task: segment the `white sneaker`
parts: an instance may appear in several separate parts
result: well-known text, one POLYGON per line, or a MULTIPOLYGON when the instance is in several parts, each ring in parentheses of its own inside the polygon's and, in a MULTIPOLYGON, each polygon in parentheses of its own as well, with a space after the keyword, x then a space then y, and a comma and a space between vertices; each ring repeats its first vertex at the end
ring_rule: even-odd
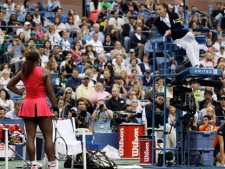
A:
POLYGON ((57 169, 57 167, 55 166, 49 166, 48 169, 57 169))

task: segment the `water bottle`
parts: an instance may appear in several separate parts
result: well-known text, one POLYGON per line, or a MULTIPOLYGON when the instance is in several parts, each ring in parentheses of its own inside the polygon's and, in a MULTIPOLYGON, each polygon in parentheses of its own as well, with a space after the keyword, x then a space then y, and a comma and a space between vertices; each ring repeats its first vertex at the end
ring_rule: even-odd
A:
POLYGON ((176 65, 173 61, 172 63, 171 68, 171 74, 176 74, 176 65))
POLYGON ((42 163, 43 164, 42 169, 48 169, 48 159, 46 153, 43 158, 42 163))

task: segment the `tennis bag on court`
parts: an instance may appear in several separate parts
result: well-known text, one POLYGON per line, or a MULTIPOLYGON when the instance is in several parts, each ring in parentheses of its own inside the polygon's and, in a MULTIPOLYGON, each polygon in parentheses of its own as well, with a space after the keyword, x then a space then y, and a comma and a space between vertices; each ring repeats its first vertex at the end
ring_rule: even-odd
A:
MULTIPOLYGON (((106 155, 104 151, 100 150, 88 150, 86 154, 87 164, 87 169, 117 169, 117 165, 106 155)), ((75 162, 77 164, 83 164, 83 154, 81 153, 76 155, 75 162)), ((69 158, 65 161, 64 166, 66 168, 71 168, 71 158, 69 158)))

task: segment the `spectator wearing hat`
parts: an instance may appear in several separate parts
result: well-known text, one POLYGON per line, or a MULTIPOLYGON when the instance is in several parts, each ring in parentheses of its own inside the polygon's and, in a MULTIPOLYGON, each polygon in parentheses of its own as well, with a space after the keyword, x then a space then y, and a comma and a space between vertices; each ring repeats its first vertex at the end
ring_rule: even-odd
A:
POLYGON ((69 112, 68 115, 68 119, 72 119, 70 118, 74 117, 78 116, 77 108, 76 107, 72 107, 69 112))
POLYGON ((197 81, 192 81, 191 83, 191 87, 196 101, 200 101, 200 94, 201 92, 198 88, 199 85, 197 81))
POLYGON ((87 43, 84 47, 86 55, 87 55, 88 61, 90 58, 91 61, 95 60, 98 56, 97 52, 94 50, 94 48, 93 44, 87 43))
POLYGON ((137 59, 138 63, 139 64, 143 62, 138 58, 136 58, 136 54, 134 49, 133 48, 129 50, 129 57, 127 57, 124 64, 125 64, 126 67, 130 62, 131 59, 137 59))
POLYGON ((98 64, 94 64, 90 67, 92 68, 93 78, 92 79, 96 82, 97 81, 97 77, 98 77, 100 73, 99 70, 99 65, 98 64))
POLYGON ((114 65, 114 69, 116 74, 120 74, 121 71, 126 71, 126 68, 123 63, 124 61, 121 55, 117 55, 116 60, 115 58, 115 63, 113 63, 114 65))
POLYGON ((116 41, 115 44, 115 48, 114 49, 110 51, 110 58, 112 59, 116 58, 119 54, 120 55, 125 59, 127 58, 127 55, 125 49, 122 47, 120 42, 118 41, 116 41))
POLYGON ((219 104, 215 109, 216 117, 218 117, 219 120, 224 120, 225 114, 225 95, 221 95, 220 99, 219 104))
POLYGON ((15 12, 18 23, 19 22, 23 23, 25 20, 25 15, 21 12, 21 8, 20 4, 16 4, 15 7, 15 12))
MULTIPOLYGON (((36 47, 38 50, 40 46, 43 46, 43 41, 41 39, 37 38, 37 33, 35 31, 31 31, 30 34, 30 39, 31 37, 34 41, 36 45, 36 47)), ((26 44, 25 45, 26 47, 26 44)))
POLYGON ((89 101, 90 96, 93 92, 94 94, 95 89, 91 86, 88 85, 90 81, 90 77, 88 76, 84 76, 82 80, 82 84, 77 88, 76 93, 77 99, 84 99, 89 101))
POLYGON ((97 101, 97 105, 95 110, 92 115, 92 122, 95 122, 94 126, 94 130, 97 134, 98 132, 101 133, 106 133, 110 131, 111 125, 110 127, 111 121, 112 118, 113 120, 113 112, 107 108, 105 103, 103 99, 101 99, 97 101))
POLYGON ((137 17, 139 17, 139 15, 143 13, 145 17, 146 20, 150 19, 149 18, 149 12, 148 12, 145 10, 146 8, 144 4, 140 4, 139 7, 140 9, 137 13, 137 17))
MULTIPOLYGON (((42 13, 40 14, 43 19, 45 16, 45 12, 42 12, 47 10, 43 4, 43 1, 42 0, 38 0, 37 5, 34 7, 39 9, 38 10, 42 13)), ((35 11, 35 10, 34 9, 34 11, 35 11)), ((43 23, 43 22, 42 21, 42 23, 43 23)))
POLYGON ((6 111, 1 105, 0 107, 0 119, 7 119, 6 116, 6 111))
POLYGON ((31 35, 30 37, 31 32, 31 28, 30 30, 31 25, 30 22, 25 22, 23 28, 21 28, 17 29, 16 33, 17 37, 22 31, 24 33, 25 37, 25 39, 30 39, 31 35))
POLYGON ((83 65, 84 66, 87 61, 87 56, 85 52, 81 52, 80 61, 76 63, 77 67, 79 65, 83 65))
POLYGON ((166 97, 169 98, 173 98, 173 85, 169 83, 167 84, 166 97))
POLYGON ((146 36, 142 35, 142 29, 141 27, 137 27, 136 29, 136 33, 135 34, 132 38, 131 44, 132 48, 134 48, 136 51, 137 49, 138 57, 141 61, 142 60, 144 52, 144 45, 147 41, 146 36))
POLYGON ((127 52, 129 51, 130 47, 130 34, 134 33, 136 29, 135 22, 135 17, 132 17, 132 15, 129 19, 129 23, 125 23, 123 26, 123 32, 124 42, 124 46, 127 52))
POLYGON ((148 29, 151 29, 153 27, 155 18, 156 14, 155 16, 155 11, 150 11, 150 17, 151 18, 147 19, 146 23, 145 23, 148 29))
POLYGON ((6 24, 8 24, 10 17, 10 15, 7 10, 7 6, 6 5, 2 5, 1 11, 3 15, 3 22, 4 20, 6 24))
MULTIPOLYGON (((199 110, 203 109, 205 104, 206 100, 212 100, 212 98, 213 94, 211 90, 205 90, 204 96, 204 100, 200 101, 199 106, 199 110)), ((217 106, 218 105, 216 101, 213 100, 213 104, 214 104, 216 108, 217 106)))
POLYGON ((66 85, 66 87, 71 87, 74 92, 76 92, 76 88, 80 85, 81 85, 82 82, 80 78, 79 77, 79 72, 75 67, 72 72, 71 78, 70 76, 68 79, 66 85))
POLYGON ((5 52, 5 48, 6 50, 11 42, 12 43, 11 39, 10 41, 10 37, 7 33, 4 37, 4 40, 0 46, 0 56, 5 52))
POLYGON ((119 18, 119 12, 114 12, 113 16, 115 17, 110 18, 108 24, 110 26, 111 32, 119 42, 120 40, 120 33, 124 24, 124 22, 122 18, 119 18))
POLYGON ((119 5, 116 1, 113 5, 113 8, 110 13, 112 15, 114 15, 115 12, 118 12, 119 18, 122 18, 123 14, 123 11, 120 10, 119 5))
POLYGON ((152 86, 153 80, 151 76, 151 72, 152 73, 150 69, 146 69, 143 76, 141 77, 143 84, 143 86, 151 87, 152 86))

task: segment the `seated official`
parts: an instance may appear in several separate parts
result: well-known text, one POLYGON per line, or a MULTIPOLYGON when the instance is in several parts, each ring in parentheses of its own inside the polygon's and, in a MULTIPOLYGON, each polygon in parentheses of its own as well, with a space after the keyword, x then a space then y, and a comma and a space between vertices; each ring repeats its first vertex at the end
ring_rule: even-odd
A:
MULTIPOLYGON (((155 118, 155 122, 154 126, 156 130, 162 130, 164 129, 164 125, 166 125, 166 131, 168 134, 166 136, 166 148, 176 147, 176 133, 175 129, 172 125, 168 124, 168 115, 169 113, 167 108, 165 108, 166 109, 166 113, 164 113, 164 99, 164 94, 157 94, 155 98, 156 107, 155 118), (164 115, 166 115, 166 124, 164 124, 164 115)), ((147 127, 153 127, 152 124, 152 112, 153 114, 152 105, 153 107, 152 102, 148 105, 146 105, 144 110, 146 115, 147 123, 147 127)), ((157 132, 157 136, 158 138, 162 138, 164 137, 164 133, 160 131, 157 132)))

